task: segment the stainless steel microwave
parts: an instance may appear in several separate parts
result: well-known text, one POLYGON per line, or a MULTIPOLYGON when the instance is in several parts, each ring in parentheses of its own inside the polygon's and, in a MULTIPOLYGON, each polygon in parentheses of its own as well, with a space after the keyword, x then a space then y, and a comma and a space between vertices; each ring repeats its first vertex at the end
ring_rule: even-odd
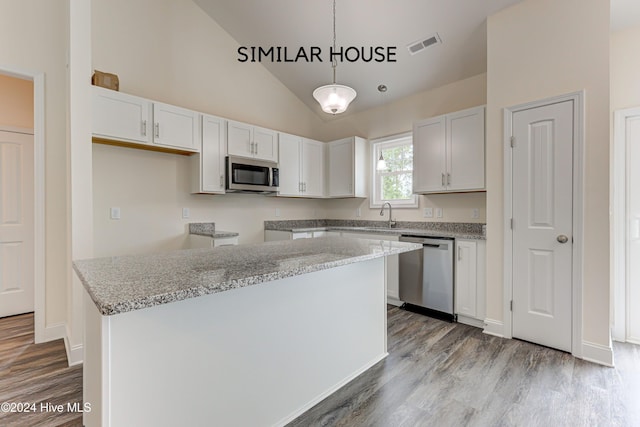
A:
POLYGON ((277 163, 263 160, 251 159, 232 156, 226 157, 226 192, 255 192, 270 193, 278 191, 279 181, 279 169, 277 163))

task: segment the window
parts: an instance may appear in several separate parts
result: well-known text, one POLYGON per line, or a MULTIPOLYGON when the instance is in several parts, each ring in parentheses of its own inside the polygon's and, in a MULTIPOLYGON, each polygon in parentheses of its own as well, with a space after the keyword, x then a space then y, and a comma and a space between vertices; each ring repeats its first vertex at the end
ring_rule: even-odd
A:
POLYGON ((407 207, 414 208, 418 207, 418 200, 417 195, 412 194, 413 152, 412 134, 408 133, 372 141, 372 172, 373 179, 372 186, 373 192, 370 202, 370 207, 380 207, 386 202, 390 202, 393 207, 407 207), (382 153, 387 168, 383 170, 377 170, 378 159, 382 153))

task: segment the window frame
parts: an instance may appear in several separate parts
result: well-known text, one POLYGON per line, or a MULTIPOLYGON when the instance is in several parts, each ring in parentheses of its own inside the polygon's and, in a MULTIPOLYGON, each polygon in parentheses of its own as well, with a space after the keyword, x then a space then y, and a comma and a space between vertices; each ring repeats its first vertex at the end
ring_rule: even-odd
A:
POLYGON ((370 181, 371 187, 370 208, 381 208, 385 202, 389 202, 393 208, 419 208, 419 200, 417 194, 412 194, 412 198, 399 200, 383 200, 380 198, 381 194, 380 185, 380 175, 376 168, 380 150, 402 145, 407 145, 407 139, 412 146, 413 144, 413 135, 411 131, 382 138, 371 140, 370 153, 371 151, 371 174, 370 181))

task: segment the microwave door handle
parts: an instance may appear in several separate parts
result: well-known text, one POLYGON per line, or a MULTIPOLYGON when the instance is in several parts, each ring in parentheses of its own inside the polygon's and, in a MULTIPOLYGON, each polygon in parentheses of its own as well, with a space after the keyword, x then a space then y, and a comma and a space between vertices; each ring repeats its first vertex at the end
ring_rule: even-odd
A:
POLYGON ((268 186, 271 187, 273 183, 273 168, 269 168, 269 181, 268 186))

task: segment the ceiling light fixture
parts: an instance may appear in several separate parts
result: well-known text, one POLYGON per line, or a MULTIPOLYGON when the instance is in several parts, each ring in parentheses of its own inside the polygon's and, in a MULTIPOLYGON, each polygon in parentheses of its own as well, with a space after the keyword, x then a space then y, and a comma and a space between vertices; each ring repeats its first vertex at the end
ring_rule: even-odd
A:
MULTIPOLYGON (((313 96, 319 103, 324 112, 335 115, 344 112, 355 98, 357 94, 355 90, 348 86, 336 84, 336 73, 337 61, 334 56, 332 59, 333 79, 333 84, 321 86, 314 90, 313 96)), ((333 52, 337 52, 336 45, 336 0, 333 0, 333 52)))

